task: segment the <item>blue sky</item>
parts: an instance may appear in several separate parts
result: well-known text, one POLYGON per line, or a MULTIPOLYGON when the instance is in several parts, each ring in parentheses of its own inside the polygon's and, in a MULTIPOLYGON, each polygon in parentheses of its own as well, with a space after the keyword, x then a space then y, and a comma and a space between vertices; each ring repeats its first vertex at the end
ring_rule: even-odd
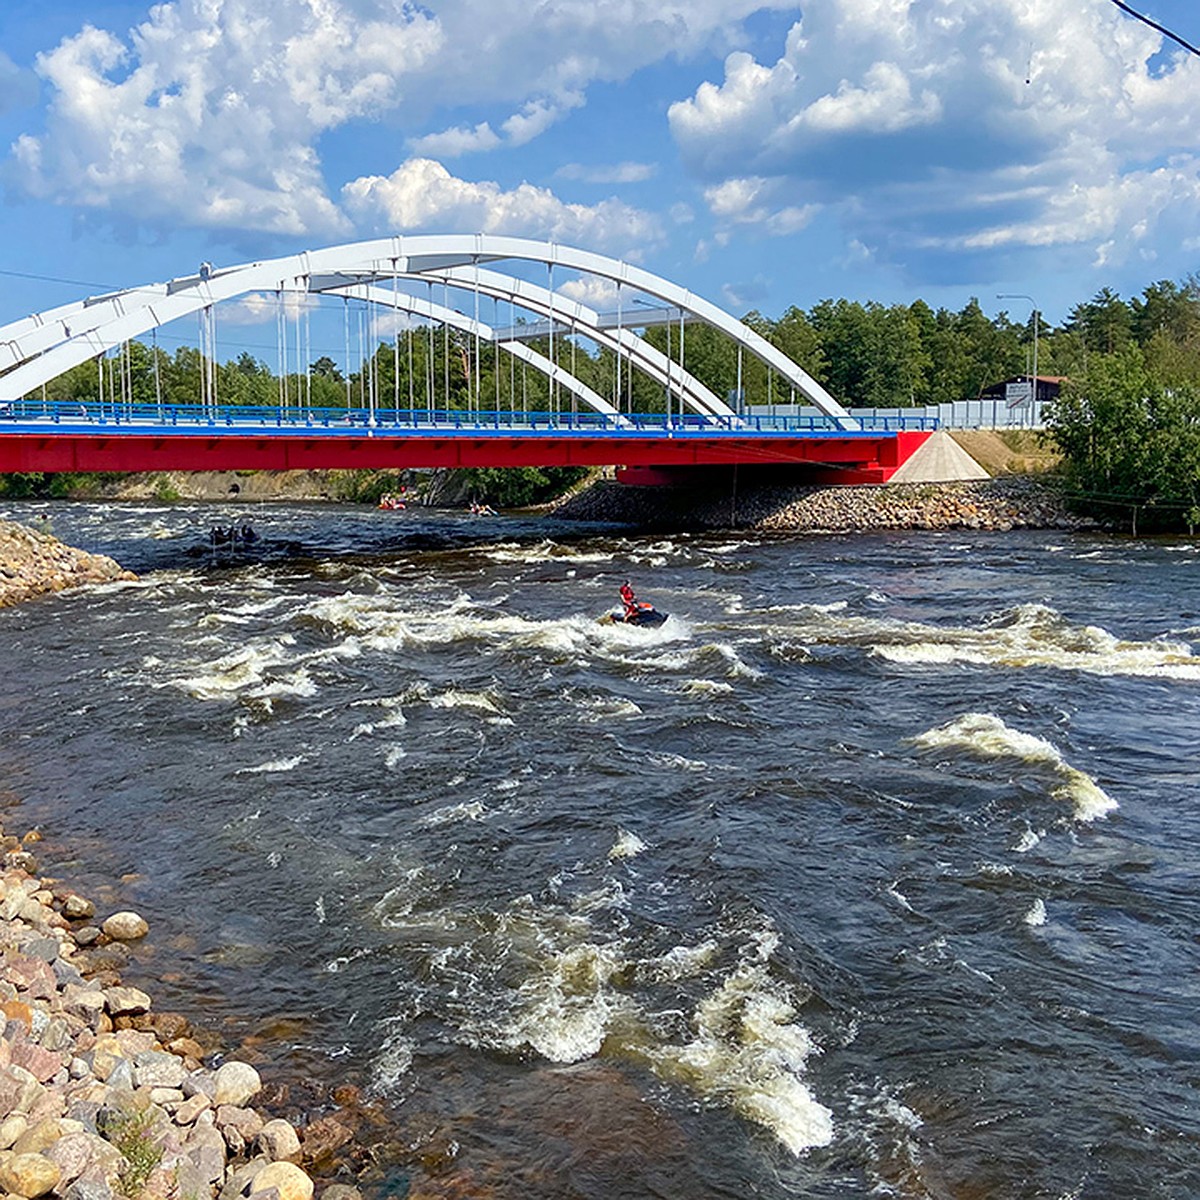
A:
MULTIPOLYGON (((800 5, 758 0, 427 0, 178 0, 153 6, 131 0, 6 0, 0 12, 0 324, 95 290, 189 274, 200 261, 239 262, 394 232, 489 232, 548 238, 628 258, 742 314, 752 306, 770 315, 832 297, 963 307, 970 296, 1024 318, 1029 303, 994 299, 1001 292, 1029 293, 1052 322, 1105 285, 1130 296, 1158 278, 1182 279, 1200 265, 1200 62, 1103 0, 814 0, 800 5)), ((1191 0, 1141 0, 1137 8, 1200 44, 1200 8, 1191 0)), ((578 280, 577 295, 603 302, 578 280)))

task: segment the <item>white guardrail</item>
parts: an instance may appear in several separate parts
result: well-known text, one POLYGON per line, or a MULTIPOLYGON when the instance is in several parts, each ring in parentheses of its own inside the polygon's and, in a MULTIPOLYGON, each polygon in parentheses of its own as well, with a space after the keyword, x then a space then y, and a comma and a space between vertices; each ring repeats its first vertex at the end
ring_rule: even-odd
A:
MULTIPOLYGON (((1013 428, 1044 429, 1042 410, 1046 401, 1040 400, 1032 404, 1024 402, 1011 406, 1003 398, 957 401, 939 405, 886 408, 858 407, 848 409, 849 415, 867 424, 879 421, 897 421, 903 418, 924 418, 941 428, 960 429, 1006 429, 1013 428)), ((769 406, 748 406, 745 411, 748 416, 806 417, 822 415, 815 407, 785 404, 769 406)))

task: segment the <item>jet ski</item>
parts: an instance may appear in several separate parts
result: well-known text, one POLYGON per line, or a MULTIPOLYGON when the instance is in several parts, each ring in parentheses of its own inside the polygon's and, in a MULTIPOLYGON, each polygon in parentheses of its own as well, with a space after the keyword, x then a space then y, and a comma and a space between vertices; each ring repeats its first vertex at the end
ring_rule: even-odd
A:
POLYGON ((601 619, 602 623, 609 624, 627 624, 649 628, 654 628, 662 625, 668 618, 669 614, 657 610, 648 602, 637 602, 631 611, 627 612, 621 608, 613 609, 601 619))

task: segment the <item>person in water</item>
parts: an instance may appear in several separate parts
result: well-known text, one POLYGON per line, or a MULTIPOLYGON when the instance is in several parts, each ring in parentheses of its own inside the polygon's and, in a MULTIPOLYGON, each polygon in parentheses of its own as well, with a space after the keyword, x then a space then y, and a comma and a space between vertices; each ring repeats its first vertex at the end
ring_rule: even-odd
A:
POLYGON ((630 582, 626 581, 619 589, 619 593, 624 606, 624 620, 628 622, 635 619, 640 609, 630 582))

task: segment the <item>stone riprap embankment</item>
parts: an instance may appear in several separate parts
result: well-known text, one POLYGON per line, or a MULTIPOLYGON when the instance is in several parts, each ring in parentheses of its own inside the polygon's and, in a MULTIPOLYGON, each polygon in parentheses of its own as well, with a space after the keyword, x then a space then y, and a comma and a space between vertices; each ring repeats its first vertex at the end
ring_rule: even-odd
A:
POLYGON ((617 522, 658 529, 750 528, 770 532, 847 532, 921 529, 925 530, 1042 528, 1072 529, 1090 527, 1093 523, 1069 513, 1056 486, 1039 479, 1013 477, 975 482, 847 487, 803 487, 756 482, 734 486, 727 476, 721 486, 704 489, 629 486, 603 481, 569 499, 555 509, 555 516, 570 519, 617 522))
POLYGON ((107 556, 93 554, 67 546, 52 536, 9 521, 0 521, 0 608, 19 603, 37 596, 87 584, 120 580, 132 580, 136 577, 107 556))
MULTIPOLYGON (((113 965, 128 960, 128 946, 147 934, 147 923, 133 912, 114 913, 97 925, 93 903, 53 880, 39 877, 26 839, 0 838, 4 856, 0 882, 0 1191, 9 1199, 109 1200, 118 1195, 140 1200, 312 1200, 314 1179, 302 1165, 328 1155, 331 1138, 319 1121, 302 1139, 289 1121, 268 1118, 250 1105, 263 1086, 256 1068, 246 1062, 203 1060, 205 1052, 182 1015, 152 1012, 152 999, 138 988, 122 985, 113 965)), ((357 1189, 338 1183, 325 1188, 321 1200, 359 1200, 357 1189)))

